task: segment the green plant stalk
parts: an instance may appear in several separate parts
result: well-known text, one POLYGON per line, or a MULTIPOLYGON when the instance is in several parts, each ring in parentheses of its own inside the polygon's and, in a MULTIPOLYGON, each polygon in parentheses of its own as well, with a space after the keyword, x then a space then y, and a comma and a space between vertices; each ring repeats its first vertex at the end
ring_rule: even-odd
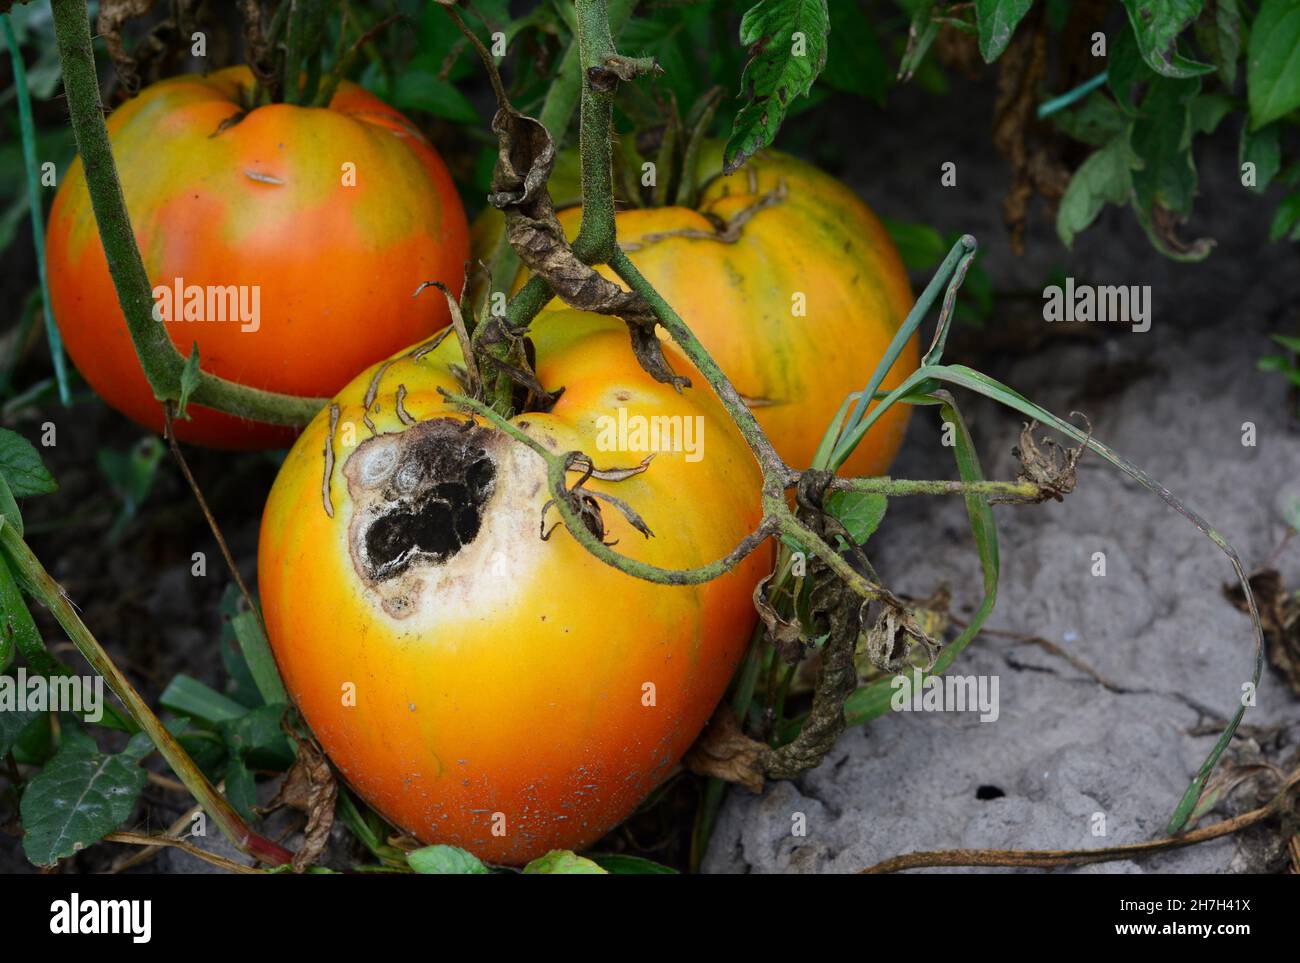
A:
POLYGON ((609 21, 607 0, 576 0, 577 30, 581 66, 580 135, 579 141, 583 211, 580 229, 573 246, 574 253, 588 264, 609 263, 616 252, 616 238, 611 139, 613 132, 613 91, 598 90, 592 81, 592 71, 603 67, 616 53, 609 21))
POLYGON ((219 829, 241 852, 271 865, 283 865, 292 862, 292 854, 277 844, 255 833, 211 784, 172 734, 168 731, 81 620, 62 588, 48 573, 15 529, 0 519, 0 544, 9 562, 34 595, 54 616, 78 650, 96 672, 101 675, 126 708, 130 716, 150 737, 173 771, 213 820, 219 829))
MULTIPOLYGON (((537 118, 550 134, 558 148, 562 144, 581 97, 583 73, 580 46, 575 34, 558 65, 556 79, 549 88, 537 118)), ((518 273, 520 261, 503 232, 489 261, 489 274, 495 284, 508 291, 518 273)), ((549 285, 542 279, 533 277, 538 283, 522 300, 517 296, 518 306, 510 305, 514 312, 507 315, 512 327, 526 326, 552 297, 549 285)), ((609 0, 609 29, 616 37, 630 17, 638 0, 609 0)))
MULTIPOLYGON (((159 402, 180 400, 181 375, 186 362, 172 343, 162 323, 154 321, 152 289, 132 229, 109 141, 95 66, 86 4, 80 0, 52 0, 55 31, 71 123, 83 166, 97 226, 120 305, 147 380, 159 402)), ((326 399, 304 398, 246 387, 200 371, 198 383, 188 400, 205 407, 252 420, 283 425, 304 426, 325 403, 326 399)))
POLYGON ((66 407, 72 403, 65 355, 59 330, 51 307, 45 255, 45 242, 43 209, 40 196, 39 167, 36 154, 36 134, 24 61, 12 26, 10 14, 0 15, 0 25, 11 57, 27 181, 27 189, 34 245, 37 262, 46 332, 61 403, 66 407))

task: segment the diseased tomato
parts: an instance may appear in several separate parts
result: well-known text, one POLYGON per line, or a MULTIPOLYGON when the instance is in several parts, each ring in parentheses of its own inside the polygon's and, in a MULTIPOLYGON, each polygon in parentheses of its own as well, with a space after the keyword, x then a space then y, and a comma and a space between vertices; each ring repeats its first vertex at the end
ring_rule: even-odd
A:
MULTIPOLYGON (((341 84, 328 109, 276 104, 242 112, 252 75, 243 67, 161 81, 117 109, 107 122, 128 209, 155 297, 155 313, 184 357, 197 341, 204 370, 242 384, 297 395, 328 397, 363 367, 447 324, 445 299, 410 297, 421 281, 438 279, 459 291, 468 249, 468 229, 462 205, 441 158, 402 115, 354 84, 341 84)), ((140 368, 109 276, 79 158, 65 175, 50 214, 47 258, 52 306, 72 359, 91 386, 115 408, 148 427, 160 429, 163 414, 140 368)), ((251 448, 289 444, 293 430, 248 422, 193 406, 192 421, 177 423, 178 436, 216 447, 251 448)))
MULTIPOLYGON (((585 847, 627 816, 670 770, 696 738, 731 678, 756 619, 751 592, 771 561, 764 548, 715 581, 695 586, 665 586, 637 579, 593 558, 562 526, 542 537, 557 521, 540 456, 445 402, 436 388, 460 391, 453 368, 464 363, 456 338, 445 338, 435 350, 413 349, 361 374, 307 427, 285 460, 263 513, 258 578, 270 640, 287 688, 326 751, 355 789, 390 820, 422 840, 460 845, 493 862, 521 863, 554 848, 585 847)), ((641 371, 618 320, 570 311, 545 313, 533 327, 541 383, 564 390, 551 412, 519 414, 513 421, 555 453, 583 450, 603 469, 634 466, 656 450, 647 470, 621 481, 588 480, 586 487, 624 500, 654 533, 647 539, 610 502, 601 502, 605 538, 631 557, 671 569, 701 565, 727 554, 761 519, 759 470, 733 423, 705 386, 679 394, 641 371)))
MULTIPOLYGON (((850 188, 810 165, 777 151, 765 151, 732 176, 718 176, 706 184, 697 207, 630 208, 617 214, 618 241, 639 269, 691 327, 744 397, 783 458, 795 468, 808 468, 824 430, 848 394, 862 389, 913 303, 908 277, 894 244, 878 219, 850 188)), ((844 465, 845 475, 880 475, 889 468, 905 433, 911 407, 897 404, 885 414, 844 465)), ((883 389, 896 387, 919 363, 914 338, 890 370, 883 389)), ((475 223, 475 243, 481 257, 500 234, 500 217, 493 212, 475 223)), ((709 141, 702 152, 698 172, 721 170, 721 144, 709 141)), ((570 239, 577 234, 582 208, 569 206, 558 215, 570 239)), ((556 187, 557 206, 576 195, 571 176, 556 187)))

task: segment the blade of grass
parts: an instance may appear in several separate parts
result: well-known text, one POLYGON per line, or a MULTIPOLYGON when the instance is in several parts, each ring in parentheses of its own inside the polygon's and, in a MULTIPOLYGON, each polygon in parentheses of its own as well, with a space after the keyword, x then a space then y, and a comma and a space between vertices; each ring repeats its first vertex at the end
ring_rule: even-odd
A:
POLYGON ((24 62, 11 22, 10 15, 0 16, 0 30, 3 34, 11 57, 27 181, 27 189, 46 331, 61 403, 66 407, 72 403, 65 355, 60 334, 51 306, 46 268, 43 211, 40 196, 39 169, 36 154, 36 135, 24 62))
MULTIPOLYGON (((973 236, 965 235, 955 243, 899 328, 885 353, 877 365, 866 387, 859 396, 845 425, 844 434, 854 436, 851 444, 844 440, 837 446, 833 459, 835 469, 843 464, 865 432, 855 433, 864 417, 867 405, 876 393, 894 364, 928 312, 942 287, 952 279, 944 301, 946 316, 951 317, 951 303, 955 301, 956 291, 965 276, 965 267, 978 248, 973 236)), ((942 312, 935 342, 946 328, 946 319, 942 312)), ((942 351, 942 344, 938 343, 938 355, 933 344, 925 358, 937 357, 942 351)), ((873 410, 877 416, 888 404, 881 401, 873 410)))
MULTIPOLYGON (((1089 448, 1149 491, 1155 494, 1207 536, 1228 558, 1242 587, 1255 634, 1255 660, 1252 685, 1257 690, 1262 675, 1265 647, 1263 629, 1256 600, 1250 586, 1248 576, 1237 552, 1224 537, 1197 513, 1186 506, 1165 487, 1105 445, 994 379, 961 365, 925 367, 928 376, 972 390, 1053 428, 1089 448)), ((1208 778, 1236 731, 1248 706, 1243 700, 1186 790, 1168 823, 1168 832, 1173 835, 1184 827, 1208 778)))
MULTIPOLYGON (((965 500, 972 533, 975 539, 983 576, 983 598, 978 609, 967 626, 955 640, 944 648, 935 664, 926 675, 938 675, 947 669, 975 636, 993 610, 996 603, 1000 569, 999 551, 996 525, 987 495, 967 494, 965 500)), ((966 482, 983 481, 985 477, 978 455, 964 420, 951 394, 940 390, 928 399, 917 399, 917 403, 940 404, 943 419, 954 424, 954 453, 959 475, 966 482)), ((861 686, 845 703, 846 726, 862 724, 883 715, 889 708, 895 690, 893 685, 894 675, 861 686)), ((914 676, 904 674, 909 691, 914 676)))

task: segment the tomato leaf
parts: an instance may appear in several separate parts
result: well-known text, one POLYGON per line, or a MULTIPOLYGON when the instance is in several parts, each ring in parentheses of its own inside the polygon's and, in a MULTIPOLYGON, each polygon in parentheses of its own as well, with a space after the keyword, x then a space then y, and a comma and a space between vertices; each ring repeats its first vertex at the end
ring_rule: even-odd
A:
POLYGON ((1247 62, 1247 89, 1252 130, 1257 129, 1300 106, 1300 6, 1292 0, 1263 0, 1251 31, 1247 62))
POLYGON ((1254 164, 1254 183, 1246 186, 1257 193, 1263 193, 1280 170, 1281 164, 1281 154, 1279 138, 1279 124, 1273 123, 1252 132, 1248 125, 1243 125, 1239 146, 1239 166, 1249 163, 1254 164))
POLYGON ((1057 127, 1072 138, 1095 147, 1104 147, 1123 132, 1128 125, 1130 119, 1111 97, 1099 92, 1086 99, 1076 109, 1063 111, 1053 118, 1057 127))
POLYGON ((479 123, 478 113, 471 102, 452 84, 439 78, 434 72, 408 69, 401 72, 394 83, 391 99, 393 106, 404 111, 420 110, 454 122, 474 125, 479 123))
POLYGON ((15 499, 50 493, 59 487, 44 465, 34 446, 19 434, 8 429, 0 428, 0 472, 15 499))
POLYGON ((1134 96, 1140 85, 1151 79, 1153 73, 1143 59, 1136 40, 1131 31, 1121 31, 1111 43, 1107 60, 1107 81, 1120 108, 1130 115, 1135 113, 1134 96))
POLYGON ((475 856, 466 850, 451 845, 433 845, 407 853, 407 862, 416 873, 442 875, 483 875, 490 874, 491 870, 475 856))
POLYGON ((36 865, 49 866, 107 835, 129 817, 146 782, 146 772, 130 756, 102 754, 89 739, 68 739, 65 732, 65 741, 56 754, 28 784, 21 801, 20 812, 24 828, 23 847, 28 859, 36 865))
POLYGON ((1241 15, 1237 0, 1216 0, 1213 9, 1213 21, 1208 23, 1204 18, 1196 20, 1195 29, 1197 40, 1217 69, 1225 87, 1230 90, 1236 85, 1237 65, 1241 52, 1241 15))
POLYGON ((1197 187, 1197 174, 1191 150, 1193 126, 1191 108, 1201 85, 1200 79, 1174 80, 1161 77, 1152 81, 1143 100, 1138 122, 1134 125, 1131 141, 1134 152, 1142 164, 1132 175, 1137 202, 1142 209, 1149 211, 1158 203, 1168 210, 1185 215, 1190 213, 1197 187))
POLYGON ((884 494, 865 492, 837 491, 829 494, 825 501, 825 506, 831 515, 841 522, 857 545, 862 546, 876 530, 882 521, 888 506, 888 499, 884 494))
POLYGON ((1300 240, 1300 192, 1292 192, 1283 199, 1276 212, 1270 228, 1269 237, 1271 241, 1277 241, 1286 237, 1292 240, 1300 240))
POLYGON ((1124 204, 1132 194, 1131 153, 1126 133, 1091 154, 1075 172, 1059 205, 1056 224, 1059 237, 1067 247, 1071 246, 1076 235, 1091 225, 1107 203, 1124 204))
POLYGON ((1191 106, 1191 119, 1192 129, 1194 133, 1212 134, 1235 105, 1232 98, 1223 93, 1202 93, 1193 100, 1191 106))
POLYGON ((732 131, 724 152, 724 171, 729 174, 739 168, 749 157, 771 144, 793 100, 807 94, 826 64, 830 23, 826 0, 760 0, 743 15, 740 30, 740 41, 749 48, 751 57, 742 76, 742 95, 748 99, 735 118, 732 131))
POLYGON ((523 874, 566 874, 571 875, 592 874, 607 874, 606 870, 590 859, 579 856, 568 850, 554 850, 528 863, 523 870, 523 874))
POLYGON ((874 27, 858 0, 828 0, 828 7, 832 28, 829 35, 827 60, 820 82, 834 89, 858 95, 884 106, 884 100, 889 81, 889 70, 874 27))
POLYGON ((1007 47, 1017 26, 1031 7, 1033 0, 976 0, 975 7, 978 30, 979 51, 986 63, 991 63, 998 59, 1007 47))
POLYGON ((1189 78, 1212 72, 1215 67, 1182 57, 1177 46, 1178 35, 1199 15, 1204 0, 1123 0, 1141 53, 1148 66, 1158 74, 1171 78, 1189 78))

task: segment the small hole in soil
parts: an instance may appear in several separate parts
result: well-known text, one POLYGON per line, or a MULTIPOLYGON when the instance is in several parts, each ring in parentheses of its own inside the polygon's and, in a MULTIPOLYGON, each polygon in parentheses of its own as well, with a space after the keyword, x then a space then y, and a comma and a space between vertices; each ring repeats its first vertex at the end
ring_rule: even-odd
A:
POLYGON ((975 795, 977 799, 985 801, 1005 797, 1006 793, 1001 788, 991 785, 982 785, 977 788, 975 795))

